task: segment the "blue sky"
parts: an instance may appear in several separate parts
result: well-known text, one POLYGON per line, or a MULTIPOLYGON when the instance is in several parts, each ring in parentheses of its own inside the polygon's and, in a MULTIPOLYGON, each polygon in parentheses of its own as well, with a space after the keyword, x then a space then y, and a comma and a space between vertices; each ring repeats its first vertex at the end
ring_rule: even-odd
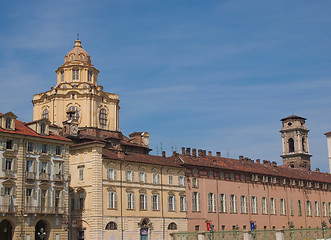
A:
POLYGON ((151 134, 150 145, 155 155, 161 148, 170 154, 172 149, 180 150, 182 146, 222 152, 223 156, 238 158, 239 155, 281 162, 281 118, 294 114, 307 118, 307 126, 310 130, 309 138, 313 169, 319 167, 323 171, 328 171, 327 147, 324 133, 331 130, 330 66, 331 48, 331 1, 194 1, 151 1, 6 1, 1 3, 0 14, 0 85, 1 112, 13 111, 22 121, 30 121, 32 117, 32 95, 50 89, 56 82, 55 70, 63 63, 65 54, 73 47, 73 42, 79 32, 83 47, 91 56, 93 65, 100 70, 99 83, 107 91, 120 94, 120 127, 126 135, 136 131, 147 131, 151 134))

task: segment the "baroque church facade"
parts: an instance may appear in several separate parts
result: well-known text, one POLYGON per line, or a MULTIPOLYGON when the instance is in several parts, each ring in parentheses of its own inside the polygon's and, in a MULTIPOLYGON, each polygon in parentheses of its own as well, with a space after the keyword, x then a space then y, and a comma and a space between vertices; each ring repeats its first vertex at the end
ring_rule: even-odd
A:
POLYGON ((181 153, 174 152, 168 157, 163 151, 161 156, 150 155, 149 132, 135 132, 126 137, 119 129, 119 96, 113 93, 105 92, 102 86, 98 84, 98 70, 92 65, 91 56, 82 48, 81 41, 77 39, 74 44, 74 48, 65 55, 64 63, 56 70, 57 78, 56 84, 48 91, 33 96, 33 122, 25 123, 18 121, 13 113, 0 114, 0 136, 3 142, 0 151, 3 169, 0 173, 1 188, 0 231, 6 229, 7 234, 5 239, 61 239, 160 240, 171 239, 171 233, 177 231, 207 231, 206 222, 212 223, 216 230, 248 230, 253 222, 257 229, 279 229, 293 226, 297 228, 320 227, 322 222, 328 223, 331 216, 331 174, 311 170, 307 128, 305 118, 293 115, 282 119, 281 133, 283 150, 282 155, 283 165, 268 161, 253 160, 241 156, 237 159, 224 158, 219 151, 214 155, 201 149, 182 148, 181 153))

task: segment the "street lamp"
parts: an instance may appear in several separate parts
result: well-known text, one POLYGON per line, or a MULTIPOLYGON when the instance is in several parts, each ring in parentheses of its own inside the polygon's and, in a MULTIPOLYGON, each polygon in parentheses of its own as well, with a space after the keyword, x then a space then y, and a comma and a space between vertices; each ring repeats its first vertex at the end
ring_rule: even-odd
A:
POLYGON ((46 235, 46 233, 42 227, 40 230, 40 232, 38 232, 38 235, 41 240, 43 240, 46 235))

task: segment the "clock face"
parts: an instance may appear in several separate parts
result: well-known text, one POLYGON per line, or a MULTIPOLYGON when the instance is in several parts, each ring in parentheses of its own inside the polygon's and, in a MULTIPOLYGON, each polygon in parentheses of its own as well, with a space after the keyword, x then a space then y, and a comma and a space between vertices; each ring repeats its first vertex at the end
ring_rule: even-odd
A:
POLYGON ((73 134, 77 134, 78 133, 78 129, 77 125, 72 125, 70 129, 71 129, 71 133, 73 134))

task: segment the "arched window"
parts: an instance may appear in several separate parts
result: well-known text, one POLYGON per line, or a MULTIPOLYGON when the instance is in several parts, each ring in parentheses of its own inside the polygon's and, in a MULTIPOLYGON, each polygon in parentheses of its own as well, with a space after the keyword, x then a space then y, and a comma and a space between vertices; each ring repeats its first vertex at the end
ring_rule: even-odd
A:
POLYGON ((49 113, 47 109, 44 109, 42 113, 42 118, 45 119, 49 119, 49 113))
POLYGON ((306 152, 305 147, 305 140, 306 139, 302 138, 302 151, 305 152, 306 152))
POLYGON ((102 128, 106 128, 107 124, 107 113, 105 109, 101 109, 99 115, 99 120, 101 129, 102 128))
POLYGON ((294 142, 293 138, 291 138, 288 140, 289 148, 289 152, 294 152, 294 142))
POLYGON ((77 107, 76 106, 72 106, 68 109, 67 114, 67 118, 70 119, 79 120, 79 111, 77 107))
POLYGON ((177 224, 173 222, 171 222, 168 227, 168 230, 177 230, 177 224))
POLYGON ((106 228, 104 229, 109 230, 117 230, 117 224, 114 222, 109 222, 106 226, 106 228))

